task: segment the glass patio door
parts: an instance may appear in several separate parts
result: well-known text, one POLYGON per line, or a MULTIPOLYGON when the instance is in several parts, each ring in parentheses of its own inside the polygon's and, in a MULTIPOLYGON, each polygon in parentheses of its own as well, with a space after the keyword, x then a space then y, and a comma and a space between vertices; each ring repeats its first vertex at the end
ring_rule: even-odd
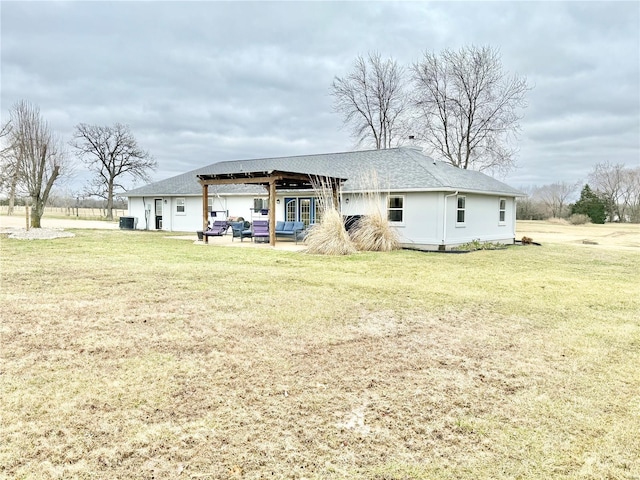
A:
POLYGON ((293 222, 297 220, 297 198, 286 198, 285 201, 285 221, 293 222))
POLYGON ((285 221, 302 221, 306 227, 315 222, 315 218, 316 214, 315 209, 315 201, 311 198, 285 198, 285 221))
POLYGON ((306 228, 311 222, 312 206, 312 202, 310 198, 300 198, 299 201, 299 221, 303 222, 306 228))

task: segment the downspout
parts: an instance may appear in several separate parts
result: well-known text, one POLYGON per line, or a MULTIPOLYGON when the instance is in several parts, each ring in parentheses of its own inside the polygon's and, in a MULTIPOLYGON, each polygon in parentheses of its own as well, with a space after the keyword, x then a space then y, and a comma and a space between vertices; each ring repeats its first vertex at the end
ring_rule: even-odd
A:
POLYGON ((444 200, 444 211, 443 220, 442 239, 441 246, 440 244, 439 250, 446 250, 446 231, 447 223, 446 225, 447 213, 447 200, 448 198, 453 196, 457 196, 459 192, 457 189, 454 193, 447 195, 445 195, 444 200))

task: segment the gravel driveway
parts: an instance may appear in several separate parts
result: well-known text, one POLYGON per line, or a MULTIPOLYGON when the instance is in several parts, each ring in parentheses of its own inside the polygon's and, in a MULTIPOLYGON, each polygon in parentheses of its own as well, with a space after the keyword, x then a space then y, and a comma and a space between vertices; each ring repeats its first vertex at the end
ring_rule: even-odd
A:
POLYGON ((119 224, 115 222, 76 219, 72 218, 47 218, 46 216, 41 219, 42 228, 26 230, 26 220, 24 216, 18 215, 9 216, 5 215, 0 215, 0 233, 9 235, 9 238, 30 240, 35 239, 48 239, 74 236, 73 233, 64 231, 66 229, 119 229, 119 224))

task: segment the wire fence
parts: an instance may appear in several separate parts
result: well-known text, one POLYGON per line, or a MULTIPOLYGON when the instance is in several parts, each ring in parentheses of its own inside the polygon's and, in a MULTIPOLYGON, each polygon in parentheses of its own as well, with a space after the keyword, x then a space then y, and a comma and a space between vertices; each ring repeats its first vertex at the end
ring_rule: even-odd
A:
MULTIPOLYGON (((44 216, 55 217, 73 217, 87 219, 101 219, 106 217, 106 209, 98 208, 54 207, 45 207, 44 216)), ((123 216, 127 216, 128 210, 124 209, 113 209, 113 217, 116 218, 123 216)), ((14 216, 25 215, 25 206, 14 206, 13 214, 14 216)), ((4 205, 0 207, 0 214, 8 214, 8 206, 4 205)))

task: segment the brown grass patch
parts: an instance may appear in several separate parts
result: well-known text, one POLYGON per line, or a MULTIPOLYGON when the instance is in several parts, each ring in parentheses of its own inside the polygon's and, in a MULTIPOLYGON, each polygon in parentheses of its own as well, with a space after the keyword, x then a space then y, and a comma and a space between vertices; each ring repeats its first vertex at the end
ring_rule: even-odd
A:
POLYGON ((306 252, 311 254, 330 255, 349 255, 355 253, 356 249, 345 228, 341 214, 335 208, 329 208, 324 210, 321 222, 309 228, 305 239, 305 243, 307 247, 306 252))
POLYGON ((445 255, 398 251, 385 254, 365 253, 347 257, 323 257, 260 249, 204 248, 146 233, 78 232, 75 238, 35 242, 2 241, 1 353, 0 378, 2 382, 0 476, 10 478, 198 479, 203 478, 344 478, 369 479, 446 478, 636 478, 640 473, 636 458, 640 448, 638 404, 640 341, 637 257, 631 252, 564 247, 516 248, 465 255, 445 255))
POLYGON ((640 224, 617 223, 572 225, 567 222, 562 223, 546 221, 518 221, 516 227, 516 239, 523 236, 531 237, 535 242, 571 245, 597 245, 602 249, 610 249, 636 251, 640 251, 640 224))
POLYGON ((399 249, 400 245, 396 232, 392 230, 387 219, 378 211, 368 213, 368 214, 360 218, 350 235, 353 242, 358 250, 365 251, 386 252, 399 249))

